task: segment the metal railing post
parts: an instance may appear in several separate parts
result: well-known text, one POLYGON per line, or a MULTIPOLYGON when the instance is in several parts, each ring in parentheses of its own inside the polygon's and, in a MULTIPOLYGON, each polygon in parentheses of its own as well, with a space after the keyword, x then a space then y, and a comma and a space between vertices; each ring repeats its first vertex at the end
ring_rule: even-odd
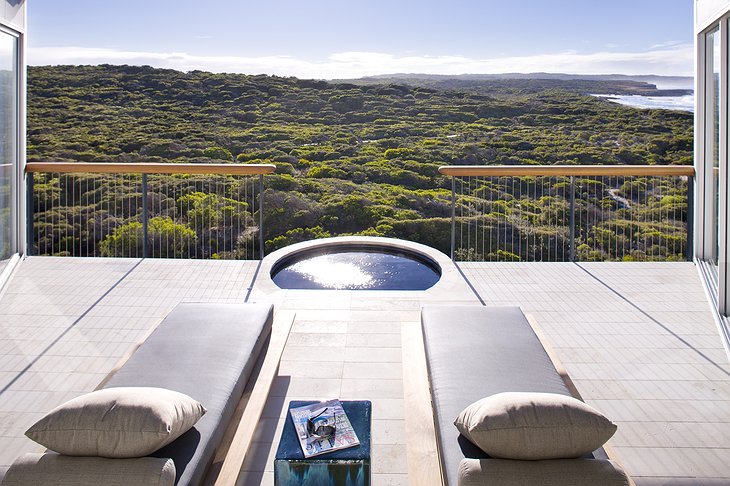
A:
POLYGON ((33 256, 34 234, 34 173, 26 173, 26 235, 25 254, 29 256, 33 256))
POLYGON ((264 242, 264 228, 263 224, 264 218, 264 186, 263 175, 259 173, 259 235, 260 259, 263 259, 265 255, 264 242))
POLYGON ((148 258, 149 256, 148 224, 149 220, 148 207, 148 183, 147 174, 143 172, 142 177, 142 215, 143 237, 143 258, 148 258))
POLYGON ((455 257, 455 233, 456 229, 455 214, 455 176, 452 176, 451 180, 452 184, 451 207, 451 231, 450 252, 450 256, 453 262, 455 257))
POLYGON ((575 263, 576 259, 575 231, 575 176, 570 176, 570 200, 569 205, 570 211, 569 230, 570 236, 569 234, 570 261, 575 263))
POLYGON ((687 199, 688 203, 686 220, 687 228, 687 237, 685 255, 687 261, 693 261, 694 247, 694 209, 695 205, 694 198, 694 176, 688 176, 687 181, 687 199))

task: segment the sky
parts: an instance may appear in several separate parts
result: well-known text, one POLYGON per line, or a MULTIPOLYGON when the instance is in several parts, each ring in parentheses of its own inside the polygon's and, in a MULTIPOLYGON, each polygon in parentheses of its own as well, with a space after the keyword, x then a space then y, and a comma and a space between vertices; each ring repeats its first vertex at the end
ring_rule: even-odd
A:
POLYGON ((31 65, 60 64, 134 64, 176 69, 275 75, 327 79, 398 73, 460 74, 474 73, 555 72, 576 74, 693 75, 693 0, 290 0, 121 0, 28 0, 28 60, 31 65))

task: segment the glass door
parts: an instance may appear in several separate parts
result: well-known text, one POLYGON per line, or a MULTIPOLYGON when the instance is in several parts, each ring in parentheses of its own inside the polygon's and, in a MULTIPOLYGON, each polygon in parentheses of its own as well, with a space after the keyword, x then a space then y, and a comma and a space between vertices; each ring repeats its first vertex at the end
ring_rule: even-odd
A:
POLYGON ((706 195, 704 199, 706 220, 705 233, 706 248, 705 259, 711 263, 717 275, 719 248, 718 228, 719 218, 719 176, 720 146, 721 60, 720 56, 721 52, 720 31, 717 29, 706 34, 705 55, 705 160, 706 173, 705 178, 706 195))
POLYGON ((17 192, 18 150, 18 105, 19 101, 18 80, 19 76, 18 67, 18 37, 0 29, 0 273, 4 270, 9 260, 18 250, 17 246, 19 229, 17 192))

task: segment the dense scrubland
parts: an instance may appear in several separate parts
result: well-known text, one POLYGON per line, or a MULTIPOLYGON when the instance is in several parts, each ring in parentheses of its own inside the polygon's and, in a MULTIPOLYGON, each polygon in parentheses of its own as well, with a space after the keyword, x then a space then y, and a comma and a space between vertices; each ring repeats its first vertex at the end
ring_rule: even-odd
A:
MULTIPOLYGON (((351 234, 389 236, 419 241, 443 250, 448 250, 451 182, 436 170, 443 165, 517 164, 692 164, 692 114, 682 112, 633 109, 587 95, 621 89, 610 82, 539 80, 484 80, 459 88, 425 86, 416 80, 400 83, 372 81, 330 82, 281 77, 184 72, 143 67, 101 65, 29 67, 28 75, 28 160, 197 163, 275 163, 277 174, 265 177, 264 234, 268 251, 309 238, 351 234)), ((126 214, 112 216, 102 210, 106 196, 95 183, 84 185, 93 195, 64 183, 64 175, 35 174, 35 212, 38 223, 46 225, 35 249, 41 253, 64 247, 59 240, 70 237, 72 253, 85 253, 83 244, 74 244, 89 236, 92 216, 94 228, 104 228, 89 253, 107 253, 119 238, 138 239, 139 197, 134 197, 126 214), (61 202, 70 200, 78 208, 69 215, 61 202)), ((187 245, 199 244, 224 213, 237 213, 251 225, 255 220, 251 203, 238 197, 235 185, 224 185, 221 194, 184 195, 186 205, 170 200, 170 210, 156 222, 158 231, 185 234, 187 245), (205 228, 194 225, 190 210, 214 212, 205 228)), ((489 192, 488 214, 481 223, 499 227, 542 224, 565 183, 542 190, 527 207, 524 194, 511 194, 506 185, 489 192)), ((648 215, 669 204, 678 221, 644 218, 650 226, 632 228, 632 232, 663 232, 662 226, 681 224, 687 213, 680 183, 668 185, 660 198, 651 198, 646 184, 621 180, 614 194, 644 204, 648 215)), ((594 188, 581 194, 586 212, 591 204, 614 210, 614 219, 622 217, 615 199, 605 197, 609 188, 594 188)), ((622 243, 637 260, 651 253, 670 258, 675 250, 648 251, 643 240, 612 232, 607 239, 623 238, 622 243)), ((255 236, 249 229, 246 234, 234 235, 215 255, 241 257, 236 247, 255 236)), ((617 258, 621 255, 591 247, 584 252, 587 259, 617 258)), ((460 214, 471 215, 477 195, 460 198, 460 214)), ((501 254, 513 259, 531 258, 526 250, 504 247, 501 254)), ((495 257, 471 252, 475 258, 495 257)))

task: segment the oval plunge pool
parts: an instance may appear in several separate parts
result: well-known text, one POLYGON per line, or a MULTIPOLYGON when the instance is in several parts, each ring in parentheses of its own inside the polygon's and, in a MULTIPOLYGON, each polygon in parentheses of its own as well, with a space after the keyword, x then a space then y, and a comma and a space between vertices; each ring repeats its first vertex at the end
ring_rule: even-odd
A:
POLYGON ((271 278, 278 287, 285 289, 379 290, 426 290, 438 282, 441 276, 440 266, 428 256, 417 251, 388 245, 372 245, 345 243, 338 245, 317 245, 314 241, 312 247, 293 252, 275 263, 271 271, 271 278))

